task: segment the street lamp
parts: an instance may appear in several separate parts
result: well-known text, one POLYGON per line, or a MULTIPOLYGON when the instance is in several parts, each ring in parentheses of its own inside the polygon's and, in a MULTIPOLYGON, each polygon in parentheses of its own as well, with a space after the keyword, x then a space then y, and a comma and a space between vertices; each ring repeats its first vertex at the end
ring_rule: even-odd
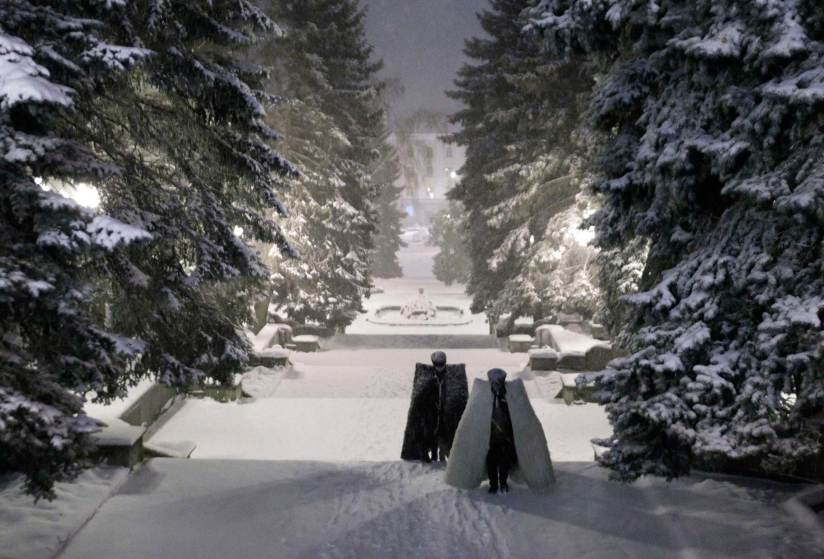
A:
POLYGON ((455 187, 457 181, 459 176, 456 170, 449 167, 445 167, 445 171, 449 180, 449 190, 455 187))

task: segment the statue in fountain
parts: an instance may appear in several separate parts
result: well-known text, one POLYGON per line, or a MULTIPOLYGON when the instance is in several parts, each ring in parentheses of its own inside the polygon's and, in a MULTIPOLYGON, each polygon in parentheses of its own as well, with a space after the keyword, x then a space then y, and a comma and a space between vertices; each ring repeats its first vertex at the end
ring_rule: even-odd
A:
POLYGON ((402 460, 418 460, 426 462, 447 460, 450 452, 455 433, 468 399, 468 385, 464 364, 448 365, 445 352, 437 351, 431 355, 432 365, 416 363, 412 395, 401 455, 402 460))
POLYGON ((404 318, 409 319, 415 318, 432 319, 436 317, 437 313, 437 309, 434 303, 424 295, 424 288, 419 288, 417 297, 415 299, 401 307, 401 314, 404 318))

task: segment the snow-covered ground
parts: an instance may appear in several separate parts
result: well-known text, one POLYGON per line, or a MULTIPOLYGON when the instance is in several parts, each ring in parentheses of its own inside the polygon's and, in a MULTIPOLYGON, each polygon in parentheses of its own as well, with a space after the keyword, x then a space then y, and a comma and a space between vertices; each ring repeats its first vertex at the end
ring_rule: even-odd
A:
POLYGON ((779 512, 775 501, 786 496, 788 487, 775 484, 738 484, 695 477, 673 483, 646 479, 632 486, 608 481, 605 472, 590 463, 564 463, 557 465, 557 484, 548 494, 535 494, 517 485, 508 496, 490 496, 484 490, 460 491, 443 484, 443 468, 409 463, 339 463, 155 459, 136 472, 118 495, 110 499, 69 545, 60 559, 147 559, 189 557, 199 559, 256 558, 384 558, 479 559, 483 558, 632 559, 812 559, 820 556, 810 537, 779 512))
MULTIPOLYGON (((177 441, 193 441, 197 444, 192 459, 239 459, 339 461, 391 461, 399 459, 404 426, 409 403, 407 399, 331 398, 283 398, 273 401, 243 405, 228 405, 206 400, 190 402, 151 440, 151 444, 170 445, 177 441)), ((592 436, 608 436, 609 427, 603 413, 595 406, 560 406, 538 402, 533 404, 548 438, 553 461, 578 461, 593 460, 594 453, 589 441, 592 436)))
MULTIPOLYGON (((608 481, 606 472, 595 465, 590 439, 607 435, 610 429, 602 409, 592 404, 567 406, 554 398, 562 386, 559 373, 537 374, 526 368, 528 356, 494 349, 446 349, 450 362, 466 362, 469 378, 483 377, 489 368, 500 367, 522 379, 546 433, 559 482, 548 494, 536 494, 517 484, 508 496, 489 496, 483 488, 464 492, 445 485, 443 466, 401 462, 399 457, 415 362, 429 360, 431 340, 482 339, 488 330, 481 316, 468 327, 392 329, 370 324, 360 318, 348 333, 359 334, 357 350, 342 343, 318 354, 292 353, 293 368, 255 368, 244 375, 244 387, 256 397, 250 401, 226 404, 192 398, 152 436, 150 443, 169 448, 190 440, 197 445, 191 460, 155 459, 140 467, 68 544, 60 559, 251 558, 501 558, 686 559, 721 558, 806 559, 824 555, 824 547, 778 506, 797 487, 737 479, 717 480, 694 477, 672 483, 648 479, 629 485, 608 481), (400 337, 405 349, 389 348, 400 337)), ((0 559, 45 559, 86 520, 126 474, 116 469, 108 481, 95 469, 76 484, 57 488, 62 498, 39 524, 31 506, 0 508, 0 559)), ((369 301, 370 310, 381 304, 401 305, 423 287, 436 304, 469 307, 461 286, 446 287, 432 279, 428 271, 434 251, 419 245, 401 253, 403 268, 416 277, 376 282, 385 291, 369 301)))
MULTIPOLYGON (((176 441, 191 440, 197 444, 193 459, 230 458, 278 460, 357 461, 389 461, 398 459, 407 415, 415 361, 428 361, 432 349, 374 350, 337 350, 313 354, 293 353, 294 369, 270 370, 259 368, 247 377, 258 396, 253 402, 222 404, 209 400, 191 400, 150 439, 153 444, 171 444, 176 441)), ((560 388, 559 378, 555 388, 547 388, 552 379, 526 375, 524 379, 535 409, 545 428, 554 461, 582 461, 594 459, 590 438, 608 436, 610 429, 602 409, 596 405, 567 406, 553 399, 560 388)), ((485 378, 487 369, 499 367, 509 371, 514 379, 526 366, 527 356, 490 349, 446 350, 450 361, 466 363, 469 378, 485 378)))
POLYGON ((42 500, 34 504, 31 496, 23 493, 23 479, 19 476, 0 478, 0 559, 51 559, 65 543, 95 512, 102 503, 127 479, 128 469, 101 466, 87 471, 72 483, 57 483, 55 489, 56 499, 50 502, 42 500))
POLYGON ((415 279, 434 279, 433 268, 433 260, 438 251, 437 247, 430 246, 424 242, 409 241, 407 246, 399 251, 398 256, 398 260, 401 267, 404 278, 415 279))
MULTIPOLYGON (((86 471, 73 482, 55 484, 56 498, 52 501, 41 500, 35 504, 32 497, 23 492, 23 480, 21 476, 0 477, 0 559, 51 559, 65 543, 96 511, 101 504, 128 478, 128 470, 123 468, 100 466, 86 471)), ((109 427, 96 437, 99 442, 109 439, 142 434, 143 430, 126 424, 118 417, 135 403, 155 382, 151 379, 147 379, 130 388, 126 397, 106 404, 85 403, 84 410, 87 414, 106 423, 109 427)))

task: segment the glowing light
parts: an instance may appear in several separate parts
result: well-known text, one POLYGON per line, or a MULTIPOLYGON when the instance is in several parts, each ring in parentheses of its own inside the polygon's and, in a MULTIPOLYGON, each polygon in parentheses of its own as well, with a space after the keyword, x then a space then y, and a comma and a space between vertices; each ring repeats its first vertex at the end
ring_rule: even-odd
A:
POLYGON ((593 227, 586 229, 576 228, 571 229, 571 234, 575 240, 576 243, 582 246, 588 246, 595 236, 595 231, 593 227))
POLYGON ((44 189, 55 191, 74 201, 80 205, 92 209, 97 209, 101 203, 100 194, 97 188, 90 184, 86 183, 67 184, 61 183, 57 186, 48 183, 37 177, 34 181, 44 189))

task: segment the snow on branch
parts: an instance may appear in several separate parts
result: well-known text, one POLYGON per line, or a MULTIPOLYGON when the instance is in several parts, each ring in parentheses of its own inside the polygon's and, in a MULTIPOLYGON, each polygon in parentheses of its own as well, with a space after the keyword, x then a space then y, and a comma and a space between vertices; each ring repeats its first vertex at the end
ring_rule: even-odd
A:
POLYGON ((137 242, 152 240, 152 235, 141 228, 126 224, 111 217, 102 215, 93 218, 86 228, 92 243, 105 249, 111 251, 121 245, 128 245, 137 242))
POLYGON ((74 90, 69 87, 51 82, 49 70, 33 61, 33 48, 22 40, 0 31, 0 110, 6 110, 20 103, 45 103, 68 107, 72 105, 72 96, 74 90))

